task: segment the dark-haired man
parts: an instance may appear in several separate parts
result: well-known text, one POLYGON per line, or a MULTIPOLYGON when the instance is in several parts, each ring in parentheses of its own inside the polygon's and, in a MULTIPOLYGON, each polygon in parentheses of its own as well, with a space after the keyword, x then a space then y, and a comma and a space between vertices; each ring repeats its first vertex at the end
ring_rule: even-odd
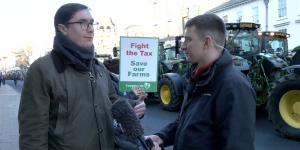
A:
POLYGON ((186 25, 185 40, 181 48, 186 51, 189 62, 193 63, 186 77, 189 84, 186 90, 187 92, 184 99, 179 117, 173 122, 154 135, 147 136, 144 138, 150 138, 159 144, 163 143, 165 146, 174 145, 174 150, 254 150, 255 124, 255 111, 256 107, 255 103, 256 95, 251 85, 245 76, 237 69, 233 65, 232 57, 227 50, 223 48, 225 36, 225 25, 221 18, 213 14, 203 14, 195 17, 188 21, 186 25))
MULTIPOLYGON (((56 34, 54 41, 53 49, 50 54, 36 60, 30 67, 27 72, 21 97, 18 119, 19 119, 19 144, 20 150, 104 150, 115 150, 113 119, 110 111, 111 105, 117 98, 115 90, 110 79, 109 73, 102 63, 98 62, 94 57, 94 49, 93 44, 94 30, 98 23, 95 22, 87 6, 75 3, 62 5, 55 14, 54 21, 56 34)), ((131 103, 136 103, 136 101, 131 101, 131 103)))

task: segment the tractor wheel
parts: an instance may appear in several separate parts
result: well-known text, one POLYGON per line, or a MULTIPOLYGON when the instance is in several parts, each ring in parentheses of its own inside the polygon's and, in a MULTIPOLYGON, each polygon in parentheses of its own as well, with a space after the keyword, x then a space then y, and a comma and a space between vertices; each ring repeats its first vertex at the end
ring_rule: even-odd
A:
POLYGON ((170 111, 174 111, 178 110, 181 106, 182 102, 182 96, 176 95, 176 93, 175 88, 170 79, 163 77, 160 82, 159 87, 158 94, 160 102, 160 104, 163 110, 170 111))
POLYGON ((272 83, 273 83, 280 79, 280 71, 277 69, 272 71, 271 70, 269 82, 272 83))
POLYGON ((296 74, 288 74, 290 75, 286 75, 275 83, 273 87, 270 89, 270 93, 268 99, 268 103, 266 108, 268 111, 269 115, 268 119, 273 125, 274 129, 280 133, 283 137, 292 139, 296 140, 300 140, 300 84, 300 76, 296 74))

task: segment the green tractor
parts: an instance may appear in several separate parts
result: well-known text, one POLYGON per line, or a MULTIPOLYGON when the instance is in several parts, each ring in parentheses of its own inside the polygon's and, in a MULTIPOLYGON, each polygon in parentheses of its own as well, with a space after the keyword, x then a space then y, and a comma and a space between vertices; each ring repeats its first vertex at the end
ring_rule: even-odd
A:
POLYGON ((258 33, 257 29, 260 28, 260 24, 250 23, 226 23, 226 27, 228 34, 227 33, 225 48, 229 50, 232 55, 234 62, 235 66, 237 66, 249 79, 257 95, 257 106, 265 106, 267 101, 268 93, 268 89, 272 87, 277 80, 279 80, 282 75, 282 68, 288 66, 286 62, 280 58, 275 54, 261 53, 260 44, 258 33), (247 67, 241 67, 245 65, 247 67))
POLYGON ((111 60, 112 58, 111 54, 96 54, 96 57, 99 61, 103 63, 105 60, 111 60))
POLYGON ((300 141, 300 46, 295 47, 292 52, 295 53, 292 58, 291 62, 291 66, 287 67, 283 69, 287 74, 277 81, 271 89, 268 97, 268 101, 266 109, 268 110, 269 115, 268 119, 273 125, 274 129, 280 133, 283 137, 300 141))
POLYGON ((258 35, 262 52, 268 53, 271 54, 275 54, 280 58, 282 59, 290 65, 291 59, 292 61, 292 56, 289 55, 288 48, 288 42, 287 38, 291 37, 290 36, 290 34, 282 33, 284 32, 280 32, 262 31, 264 32, 259 32, 258 35))
POLYGON ((186 57, 185 52, 181 48, 183 37, 181 36, 176 36, 172 40, 164 42, 164 47, 160 42, 158 69, 158 88, 157 93, 160 104, 163 110, 170 111, 174 111, 178 110, 181 106, 183 100, 184 92, 185 81, 182 75, 186 74, 191 65, 191 64, 186 61, 186 57))

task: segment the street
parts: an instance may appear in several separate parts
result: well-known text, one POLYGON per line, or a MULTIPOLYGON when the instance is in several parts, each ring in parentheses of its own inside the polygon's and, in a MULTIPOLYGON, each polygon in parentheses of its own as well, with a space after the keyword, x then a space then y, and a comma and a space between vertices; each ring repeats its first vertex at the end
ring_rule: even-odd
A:
MULTIPOLYGON (((273 129, 272 124, 268 121, 266 116, 257 116, 256 131, 256 135, 255 146, 256 150, 299 150, 300 144, 300 142, 295 141, 282 138, 279 133, 278 133, 274 130, 273 129)), ((142 122, 145 128, 145 135, 153 134, 162 128, 169 123, 170 123, 175 120, 178 114, 178 112, 171 112, 163 111, 159 105, 158 102, 154 101, 146 101, 147 106, 147 110, 142 122)), ((19 93, 21 93, 23 82, 19 81, 18 80, 17 86, 14 85, 12 80, 8 80, 7 79, 6 84, 11 86, 13 89, 19 93)), ((173 148, 168 146, 167 150, 171 150, 173 148)), ((5 149, 1 149, 1 140, 0 142, 0 150, 7 150, 5 149)), ((3 134, 0 130, 0 135, 3 134)))
POLYGON ((21 93, 23 86, 23 81, 18 80, 17 82, 17 86, 14 85, 14 81, 12 80, 6 80, 6 83, 5 84, 9 85, 11 87, 20 94, 21 94, 21 93))

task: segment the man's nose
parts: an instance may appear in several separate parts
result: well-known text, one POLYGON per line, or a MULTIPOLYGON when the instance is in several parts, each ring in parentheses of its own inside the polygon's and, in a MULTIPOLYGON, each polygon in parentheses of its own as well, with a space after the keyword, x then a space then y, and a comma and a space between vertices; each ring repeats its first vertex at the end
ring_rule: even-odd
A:
POLYGON ((89 24, 87 32, 88 30, 89 33, 93 33, 95 29, 94 30, 94 26, 89 24))
POLYGON ((182 50, 186 50, 187 48, 186 44, 184 43, 182 43, 181 48, 182 50))

